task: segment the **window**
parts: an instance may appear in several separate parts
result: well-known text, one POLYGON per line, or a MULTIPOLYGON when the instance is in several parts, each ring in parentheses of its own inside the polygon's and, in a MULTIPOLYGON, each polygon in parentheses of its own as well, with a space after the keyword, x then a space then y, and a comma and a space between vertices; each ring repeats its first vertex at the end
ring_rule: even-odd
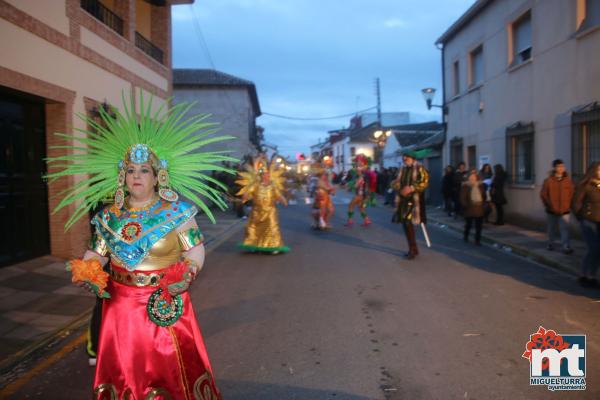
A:
POLYGON ((456 96, 460 93, 460 84, 459 65, 459 61, 455 61, 453 64, 453 95, 456 96))
POLYGON ((533 123, 524 124, 519 122, 508 128, 506 132, 507 144, 507 172, 511 183, 520 184, 533 184, 535 180, 534 161, 534 128, 533 123))
POLYGON ((572 120, 572 174, 574 179, 581 179, 589 166, 595 161, 600 160, 600 104, 596 103, 592 103, 573 113, 572 120))
POLYGON ((596 0, 577 0, 577 26, 579 32, 584 31, 590 28, 600 25, 600 2, 596 0))
POLYGON ((477 169, 476 152, 476 147, 477 146, 473 145, 467 147, 468 163, 470 169, 474 168, 477 169))
POLYGON ((479 46, 470 53, 470 61, 469 86, 475 86, 483 83, 484 78, 483 75, 483 46, 479 46))
POLYGON ((123 36, 124 32, 124 23, 122 18, 121 18, 110 9, 103 4, 97 0, 80 0, 80 6, 89 13, 112 29, 122 36, 123 36))
POLYGON ((455 167, 457 167, 459 163, 463 161, 463 142, 462 138, 456 137, 450 140, 450 164, 455 167))
POLYGON ((509 44, 511 51, 511 56, 510 65, 518 65, 530 59, 532 54, 532 38, 531 15, 531 10, 526 13, 512 24, 509 31, 511 40, 509 44))
POLYGON ((356 149, 355 147, 351 147, 350 149, 351 157, 355 157, 356 153, 356 149))

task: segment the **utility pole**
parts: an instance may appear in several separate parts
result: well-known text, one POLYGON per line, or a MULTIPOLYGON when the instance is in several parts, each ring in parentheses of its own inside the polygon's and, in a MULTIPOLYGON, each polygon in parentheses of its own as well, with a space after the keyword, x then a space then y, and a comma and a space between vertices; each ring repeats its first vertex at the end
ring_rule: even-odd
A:
MULTIPOLYGON (((381 106, 380 85, 380 81, 378 77, 375 80, 375 87, 377 102, 377 119, 378 129, 380 133, 383 133, 382 128, 382 119, 381 106)), ((379 161, 381 165, 380 166, 383 170, 383 148, 381 148, 378 142, 374 149, 374 160, 375 162, 379 161)), ((385 136, 383 136, 383 137, 385 141, 385 136)))
POLYGON ((380 86, 380 81, 378 77, 375 80, 375 84, 377 103, 377 119, 379 127, 383 126, 382 125, 381 105, 380 86))

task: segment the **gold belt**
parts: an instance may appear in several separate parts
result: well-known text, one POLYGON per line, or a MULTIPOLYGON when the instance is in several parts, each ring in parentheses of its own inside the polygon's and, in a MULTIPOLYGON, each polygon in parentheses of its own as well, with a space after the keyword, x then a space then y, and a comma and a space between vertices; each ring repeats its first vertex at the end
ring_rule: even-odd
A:
POLYGON ((113 267, 110 272, 111 278, 115 281, 124 285, 142 287, 149 286, 154 287, 158 286, 160 281, 164 276, 164 272, 157 273, 157 272, 146 273, 136 272, 131 272, 121 269, 116 269, 113 267))

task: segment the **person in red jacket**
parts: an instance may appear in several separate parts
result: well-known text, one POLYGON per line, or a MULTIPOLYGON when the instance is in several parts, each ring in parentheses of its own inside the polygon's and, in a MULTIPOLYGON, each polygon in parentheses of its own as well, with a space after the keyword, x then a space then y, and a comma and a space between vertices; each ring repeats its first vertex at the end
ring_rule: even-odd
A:
POLYGON ((562 160, 557 159, 552 162, 553 168, 550 173, 549 177, 545 179, 540 194, 541 199, 546 209, 548 225, 547 230, 549 239, 548 250, 554 250, 554 244, 556 232, 559 229, 562 247, 562 251, 566 254, 574 253, 570 246, 568 226, 570 218, 570 207, 574 191, 573 183, 566 171, 565 166, 562 160))

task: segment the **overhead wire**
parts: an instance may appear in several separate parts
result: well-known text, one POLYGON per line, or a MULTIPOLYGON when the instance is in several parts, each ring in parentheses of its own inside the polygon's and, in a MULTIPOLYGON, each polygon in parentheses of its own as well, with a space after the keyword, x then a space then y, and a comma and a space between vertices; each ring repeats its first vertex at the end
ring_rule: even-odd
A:
MULTIPOLYGON (((331 120, 349 117, 375 109, 378 107, 374 106, 365 109, 343 114, 333 116, 321 117, 306 117, 290 116, 262 111, 262 115, 283 119, 301 121, 316 121, 331 120)), ((199 40, 200 47, 205 54, 212 69, 216 74, 216 67, 208 46, 207 42, 202 30, 198 14, 192 4, 189 4, 190 11, 193 17, 193 21, 194 29, 199 40)), ((229 94, 225 92, 224 94, 225 98, 231 109, 235 114, 238 110, 233 104, 232 100, 230 99, 229 94)), ((232 116, 226 117, 226 121, 232 118, 232 116)))

